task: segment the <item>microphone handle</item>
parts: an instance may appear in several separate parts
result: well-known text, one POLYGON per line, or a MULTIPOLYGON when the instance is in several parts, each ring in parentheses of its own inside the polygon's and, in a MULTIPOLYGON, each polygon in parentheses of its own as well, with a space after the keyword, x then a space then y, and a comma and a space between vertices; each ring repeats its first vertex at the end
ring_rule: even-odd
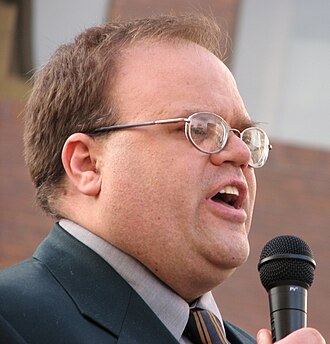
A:
POLYGON ((269 295, 269 301, 271 321, 272 337, 273 343, 283 338, 294 331, 307 326, 307 289, 296 285, 281 285, 270 289, 268 293, 269 295))

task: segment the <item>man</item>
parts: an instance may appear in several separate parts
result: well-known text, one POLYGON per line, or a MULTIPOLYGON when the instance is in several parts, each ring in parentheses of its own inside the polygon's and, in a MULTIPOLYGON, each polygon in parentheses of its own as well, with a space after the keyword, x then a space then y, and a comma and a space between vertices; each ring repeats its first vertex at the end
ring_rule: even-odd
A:
MULTIPOLYGON (((249 251, 248 237, 256 191, 254 168, 262 166, 268 157, 269 143, 264 130, 255 127, 245 108, 232 75, 222 62, 218 44, 221 33, 214 22, 199 16, 162 16, 125 23, 115 23, 89 29, 76 38, 75 42, 61 47, 46 66, 39 72, 26 111, 26 127, 25 132, 26 160, 36 187, 39 205, 58 221, 48 237, 39 247, 32 258, 3 271, 0 276, 0 339, 6 343, 210 343, 213 331, 206 328, 209 322, 214 323, 215 334, 222 343, 254 343, 254 339, 237 327, 223 320, 210 291, 230 276, 247 258, 249 251), (210 321, 202 319, 202 310, 207 310, 210 321), (194 340, 195 328, 204 339, 194 340)), ((284 339, 279 343, 325 343, 320 334, 314 329, 302 329, 284 339)), ((258 336, 258 344, 272 343, 269 331, 262 330, 258 336)))

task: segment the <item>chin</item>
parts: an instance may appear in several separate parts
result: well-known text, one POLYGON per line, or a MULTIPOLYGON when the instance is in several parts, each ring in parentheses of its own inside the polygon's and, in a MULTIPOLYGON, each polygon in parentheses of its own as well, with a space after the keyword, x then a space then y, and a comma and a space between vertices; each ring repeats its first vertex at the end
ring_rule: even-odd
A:
POLYGON ((219 254, 217 258, 218 262, 223 268, 230 269, 235 269, 240 266, 244 264, 247 260, 249 255, 250 249, 249 243, 247 238, 245 235, 244 237, 240 236, 240 238, 234 237, 225 242, 222 243, 222 249, 218 250, 219 254))

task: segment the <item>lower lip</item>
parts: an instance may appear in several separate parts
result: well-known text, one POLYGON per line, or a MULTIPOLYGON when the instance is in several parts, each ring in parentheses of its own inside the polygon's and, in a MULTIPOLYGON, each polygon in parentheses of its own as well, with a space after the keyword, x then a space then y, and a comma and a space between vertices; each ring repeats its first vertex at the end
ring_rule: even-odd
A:
POLYGON ((233 207, 226 204, 227 203, 216 202, 211 199, 208 199, 207 202, 208 205, 214 214, 222 219, 232 222, 239 223, 245 223, 247 219, 247 215, 246 211, 242 208, 237 209, 233 207))

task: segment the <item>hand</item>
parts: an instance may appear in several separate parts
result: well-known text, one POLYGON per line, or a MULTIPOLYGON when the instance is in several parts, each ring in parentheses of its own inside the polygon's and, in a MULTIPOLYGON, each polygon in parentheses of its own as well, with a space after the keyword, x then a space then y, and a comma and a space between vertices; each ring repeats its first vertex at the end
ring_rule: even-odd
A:
MULTIPOLYGON (((326 344, 326 341, 318 331, 312 328, 304 328, 296 331, 287 336, 281 340, 276 342, 276 344, 326 344)), ((270 330, 263 329, 258 332, 257 337, 257 344, 272 344, 272 336, 270 330)))

